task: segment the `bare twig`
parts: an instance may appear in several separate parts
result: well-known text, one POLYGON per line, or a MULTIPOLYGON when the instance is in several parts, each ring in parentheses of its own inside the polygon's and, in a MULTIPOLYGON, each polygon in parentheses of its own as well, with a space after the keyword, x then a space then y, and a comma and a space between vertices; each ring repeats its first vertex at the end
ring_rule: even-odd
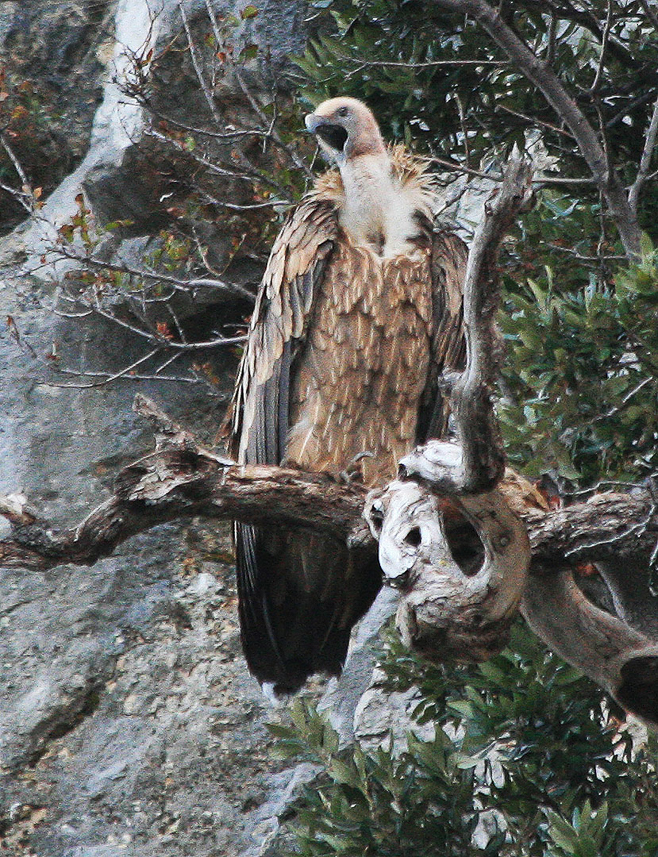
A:
MULTIPOLYGON (((307 179, 314 179, 313 174, 308 165, 298 154, 294 149, 283 141, 275 127, 273 120, 269 122, 268 134, 288 156, 294 165, 305 175, 307 179)), ((241 89, 252 109, 263 123, 268 126, 268 119, 259 103, 251 92, 240 72, 236 70, 236 79, 241 89)))
POLYGON ((495 173, 491 173, 471 168, 447 159, 444 159, 433 155, 428 161, 447 168, 458 173, 474 177, 487 179, 496 182, 502 182, 502 175, 495 173))
MULTIPOLYGON (((100 304, 95 304, 89 307, 90 314, 95 314, 150 342, 154 343, 159 346, 182 351, 195 351, 222 346, 240 344, 245 340, 245 336, 224 337, 220 336, 213 339, 200 342, 177 342, 165 336, 152 327, 147 319, 142 318, 141 321, 145 322, 152 329, 146 329, 133 324, 102 308, 100 304)), ((53 310, 58 314, 65 315, 55 310, 53 310)))
POLYGON ((533 117, 513 109, 503 104, 497 103, 496 108, 516 117, 524 120, 533 126, 537 126, 538 125, 573 140, 573 134, 570 132, 552 123, 540 120, 536 117, 533 117))
POLYGON ((580 261, 599 261, 603 258, 610 261, 619 261, 624 260, 628 257, 624 255, 609 254, 605 255, 585 255, 572 248, 562 246, 549 241, 547 245, 554 250, 567 254, 580 261))
MULTIPOLYGON (((49 386, 57 387, 73 387, 82 389, 98 387, 128 375, 135 369, 155 356, 161 349, 157 346, 156 348, 116 373, 110 374, 101 381, 88 383, 64 384, 58 384, 54 383, 49 386)), ((87 375, 83 370, 80 375, 87 375)))
POLYGON ((9 144, 4 133, 0 133, 0 143, 11 161, 22 183, 24 192, 28 195, 32 194, 31 184, 18 158, 9 144))
POLYGON ((348 61, 358 63, 360 70, 373 67, 422 69, 427 68, 448 66, 451 67, 505 67, 510 65, 509 61, 505 60, 445 60, 423 61, 365 61, 352 57, 345 57, 348 61))
POLYGON ((17 189, 3 183, 0 183, 0 189, 14 197, 30 215, 34 209, 34 203, 33 196, 29 193, 17 189))
POLYGON ((645 185, 648 180, 652 157, 658 141, 658 99, 655 100, 652 115, 647 132, 636 178, 629 192, 629 205, 636 214, 640 195, 645 185))
POLYGON ((196 76, 200 85, 212 116, 218 127, 222 126, 222 120, 216 106, 214 98, 205 79, 197 53, 195 43, 190 28, 184 2, 179 2, 178 6, 187 38, 190 55, 196 76))
POLYGON ((599 89, 602 78, 606 54, 612 23, 612 1, 608 0, 607 5, 606 18, 601 38, 601 42, 600 55, 594 80, 589 90, 589 95, 595 95, 599 89))
MULTIPOLYGON (((263 172, 255 169, 249 164, 244 163, 239 172, 227 169, 212 161, 193 152, 177 141, 151 128, 144 133, 174 148, 189 157, 201 166, 207 169, 213 174, 224 177, 250 181, 257 180, 272 187, 280 193, 283 200, 289 200, 288 190, 270 176, 263 172)), ((258 205, 248 207, 263 207, 258 205)))
POLYGON ((57 249, 64 258, 76 261, 83 265, 99 270, 104 270, 123 274, 157 283, 165 283, 172 286, 177 290, 189 294, 197 288, 211 288, 226 292, 252 302, 254 301, 254 294, 244 287, 234 283, 230 283, 210 278, 194 278, 187 280, 175 277, 159 272, 133 268, 125 264, 112 263, 86 256, 69 249, 66 245, 60 244, 57 249))

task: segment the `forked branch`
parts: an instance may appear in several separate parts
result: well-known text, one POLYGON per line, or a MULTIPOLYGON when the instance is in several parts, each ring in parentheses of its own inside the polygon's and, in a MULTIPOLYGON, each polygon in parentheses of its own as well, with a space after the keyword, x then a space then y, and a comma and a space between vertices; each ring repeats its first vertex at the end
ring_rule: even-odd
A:
POLYGON ((500 295, 497 260, 500 243, 519 211, 531 201, 531 170, 524 161, 514 157, 505 168, 503 185, 489 199, 469 253, 464 284, 464 323, 466 334, 466 366, 463 372, 446 377, 458 438, 457 444, 432 441, 403 458, 400 465, 402 479, 369 496, 365 514, 373 534, 379 539, 379 559, 386 579, 404 590, 396 621, 404 641, 440 658, 455 657, 464 660, 483 660, 500 650, 507 642, 509 629, 523 592, 531 555, 526 529, 497 487, 504 474, 504 451, 492 400, 493 386, 498 376, 500 348, 494 321, 500 295), (479 569, 463 569, 455 560, 449 544, 446 523, 435 492, 445 495, 476 531, 485 552, 479 569))

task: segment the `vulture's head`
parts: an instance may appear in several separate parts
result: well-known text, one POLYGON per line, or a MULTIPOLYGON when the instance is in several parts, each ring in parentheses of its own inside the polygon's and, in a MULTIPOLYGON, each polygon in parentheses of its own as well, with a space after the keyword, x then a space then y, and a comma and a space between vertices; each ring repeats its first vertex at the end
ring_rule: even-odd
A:
POLYGON ((312 113, 306 116, 305 123, 308 130, 316 135, 321 148, 329 158, 340 165, 350 158, 362 155, 377 155, 386 151, 377 123, 372 113, 365 104, 356 99, 348 97, 340 97, 326 100, 312 113))

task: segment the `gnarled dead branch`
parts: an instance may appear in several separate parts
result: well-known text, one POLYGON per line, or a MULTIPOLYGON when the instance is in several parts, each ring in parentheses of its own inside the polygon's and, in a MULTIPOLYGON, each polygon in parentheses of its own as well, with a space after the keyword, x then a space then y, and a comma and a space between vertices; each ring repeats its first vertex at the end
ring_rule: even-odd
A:
POLYGON ((624 707, 653 727, 658 728, 658 642, 631 628, 626 622, 594 606, 577 586, 570 571, 533 578, 523 599, 522 612, 534 632, 567 661, 580 669, 606 690, 624 707))
POLYGON ((524 525, 496 487, 504 473, 504 450, 492 402, 492 389, 498 376, 500 348, 494 320, 500 297, 497 258, 500 243, 520 209, 528 204, 532 196, 530 167, 517 157, 506 165, 502 187, 489 198, 469 252, 464 287, 464 321, 467 353, 465 370, 446 377, 459 442, 455 444, 432 441, 402 459, 400 466, 404 481, 392 482, 384 491, 371 494, 365 512, 372 532, 379 540, 379 559, 386 579, 403 588, 404 594, 396 617, 402 639, 428 653, 477 661, 489 657, 504 647, 523 591, 530 558, 530 547, 524 525), (454 559, 436 497, 437 491, 447 496, 476 531, 484 550, 484 560, 475 573, 466 573, 454 559))

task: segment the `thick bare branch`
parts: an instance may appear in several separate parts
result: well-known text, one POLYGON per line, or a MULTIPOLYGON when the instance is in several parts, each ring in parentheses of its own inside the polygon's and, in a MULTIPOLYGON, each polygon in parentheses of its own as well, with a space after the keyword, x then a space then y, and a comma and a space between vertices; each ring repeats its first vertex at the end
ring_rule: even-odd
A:
MULTIPOLYGON (((0 499, 0 513, 14 526, 12 535, 0 541, 0 565, 44 570, 65 563, 89 565, 112 553, 118 544, 159 524, 192 516, 250 521, 273 521, 323 530, 354 546, 374 547, 376 543, 362 515, 367 492, 360 484, 343 485, 324 475, 277 467, 235 465, 201 446, 190 433, 176 425, 150 401, 138 395, 135 410, 157 424, 156 450, 118 473, 113 496, 94 510, 76 527, 60 532, 28 508, 26 498, 15 495, 0 499)), ((554 511, 542 511, 526 501, 522 486, 502 484, 508 501, 528 527, 536 573, 550 574, 568 564, 637 555, 649 557, 658 539, 658 517, 648 491, 639 490, 636 497, 620 493, 594 496, 590 501, 554 511)), ((404 467, 412 470, 408 456, 404 467)))
POLYGON ((451 389, 451 402, 459 443, 431 442, 402 459, 399 469, 408 480, 391 483, 384 491, 370 495, 365 514, 372 532, 379 540, 379 559, 386 578, 405 589, 396 620, 404 640, 428 653, 434 652, 467 660, 481 660, 500 650, 507 642, 509 629, 521 597, 530 560, 530 548, 524 524, 509 506, 503 493, 494 489, 504 474, 505 461, 502 441, 492 402, 492 389, 498 377, 500 348, 494 320, 500 297, 497 259, 500 243, 521 208, 532 199, 530 166, 516 157, 506 165, 502 186, 490 197, 470 248, 464 282, 464 324, 466 335, 466 369, 459 375, 453 373, 445 380, 451 389), (478 570, 463 570, 453 557, 436 494, 437 490, 449 496, 460 514, 474 527, 484 549, 484 558, 478 570), (408 481, 420 477, 423 484, 408 481))
MULTIPOLYGON (((523 521, 511 510, 504 494, 498 490, 471 495, 455 489, 449 491, 453 506, 448 517, 444 516, 439 500, 428 486, 409 481, 389 483, 384 492, 374 492, 369 496, 364 513, 372 531, 379 541, 379 560, 386 580, 404 592, 397 615, 397 625, 403 640, 431 657, 448 658, 470 661, 484 660, 501 650, 508 641, 510 628, 523 592, 530 560, 530 546, 523 521), (479 538, 485 554, 480 562, 459 565, 449 544, 448 523, 456 512, 469 523, 479 538)), ((462 471, 460 450, 455 444, 434 442, 432 449, 435 464, 442 470, 442 484, 458 483, 462 471)), ((404 458, 401 464, 408 473, 412 466, 404 458)), ((412 455, 417 464, 423 453, 417 452, 412 455)))
POLYGON ((139 395, 135 401, 136 411, 157 423, 156 451, 122 469, 116 478, 113 496, 95 509, 77 527, 59 533, 24 506, 25 500, 15 495, 10 498, 0 498, 0 512, 13 526, 13 538, 0 540, 0 565, 45 570, 64 563, 89 565, 110 554, 125 540, 162 523, 198 515, 211 518, 277 522, 323 530, 343 539, 354 530, 368 532, 365 523, 359 523, 366 491, 359 486, 347 487, 334 482, 325 474, 310 474, 283 468, 260 466, 239 466, 200 446, 192 435, 175 424, 151 402, 139 395))
POLYGON ((520 210, 528 205, 532 198, 531 167, 519 158, 512 158, 505 167, 503 183, 485 204, 484 215, 476 231, 469 253, 464 285, 464 325, 466 333, 467 353, 466 370, 458 376, 452 375, 446 379, 451 387, 451 402, 463 457, 461 490, 470 493, 490 490, 502 477, 504 470, 504 451, 491 397, 499 372, 500 347, 495 324, 495 315, 501 297, 497 261, 500 244, 520 210))
POLYGON ((556 566, 604 560, 620 561, 639 555, 649 558, 658 538, 658 515, 649 490, 637 488, 631 496, 627 493, 606 493, 595 495, 588 501, 546 513, 536 509, 529 509, 522 513, 528 530, 533 552, 533 562, 540 567, 545 566, 548 574, 553 573, 556 566))
POLYGON ((599 609, 589 602, 577 586, 570 571, 561 574, 532 579, 523 600, 522 611, 532 630, 567 661, 576 666, 615 697, 621 705, 643 719, 653 727, 658 728, 658 646, 655 641, 633 629, 623 621, 599 609))

